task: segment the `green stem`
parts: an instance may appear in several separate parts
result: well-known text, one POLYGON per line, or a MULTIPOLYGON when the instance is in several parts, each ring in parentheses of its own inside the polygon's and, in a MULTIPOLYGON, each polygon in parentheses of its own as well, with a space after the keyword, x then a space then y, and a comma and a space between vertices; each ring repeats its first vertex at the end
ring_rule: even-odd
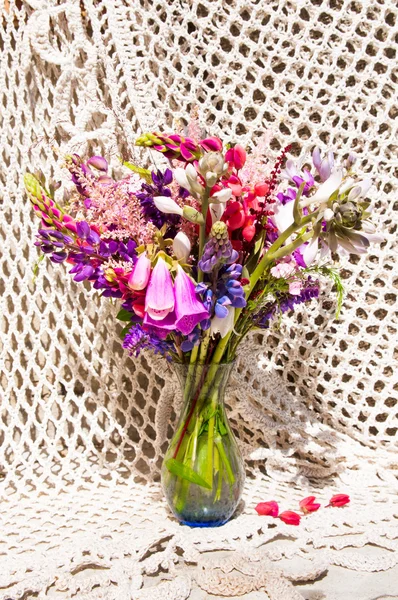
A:
POLYGON ((207 482, 213 487, 213 453, 214 439, 215 415, 217 403, 217 390, 215 390, 212 395, 211 403, 211 407, 210 411, 211 415, 208 422, 208 428, 207 451, 207 457, 206 478, 207 482))
MULTIPOLYGON (((202 213, 204 220, 204 224, 200 225, 199 234, 199 251, 198 256, 200 261, 202 256, 205 243, 206 231, 206 220, 209 202, 209 192, 211 191, 206 188, 206 194, 202 201, 202 213)), ((198 267, 198 283, 202 282, 204 275, 201 269, 198 267)))
POLYGON ((218 437, 215 440, 215 442, 216 446, 220 455, 220 458, 226 470, 227 478, 228 480, 231 485, 235 482, 235 477, 228 459, 225 452, 222 441, 222 438, 218 437))

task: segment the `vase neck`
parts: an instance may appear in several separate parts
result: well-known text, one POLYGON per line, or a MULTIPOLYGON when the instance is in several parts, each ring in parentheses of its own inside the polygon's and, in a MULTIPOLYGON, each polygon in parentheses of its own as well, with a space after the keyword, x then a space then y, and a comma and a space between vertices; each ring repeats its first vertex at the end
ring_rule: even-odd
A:
POLYGON ((185 402, 191 402, 196 396, 200 395, 203 399, 213 397, 213 402, 222 403, 224 399, 225 391, 234 366, 234 362, 224 363, 216 365, 192 364, 187 364, 173 363, 173 367, 180 384, 185 402))

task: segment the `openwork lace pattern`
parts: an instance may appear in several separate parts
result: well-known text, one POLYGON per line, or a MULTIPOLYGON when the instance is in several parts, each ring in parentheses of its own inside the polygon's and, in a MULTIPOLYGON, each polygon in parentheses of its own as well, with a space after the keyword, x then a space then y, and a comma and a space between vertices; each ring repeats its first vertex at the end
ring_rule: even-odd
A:
POLYGON ((0 599, 47 598, 52 589, 83 600, 142 598, 188 598, 194 585, 210 593, 229 596, 261 590, 272 600, 303 598, 295 583, 316 578, 332 564, 365 571, 388 569, 397 563, 397 382, 395 365, 397 358, 397 110, 396 106, 398 11, 395 0, 228 1, 70 0, 3 0, 0 27, 1 164, 0 169, 0 328, 0 482, 3 508, 0 515, 0 599), (117 171, 120 156, 142 160, 133 142, 139 131, 182 124, 196 104, 207 130, 247 145, 270 129, 275 133, 274 151, 291 142, 295 156, 317 144, 359 154, 361 169, 376 181, 377 219, 387 241, 367 258, 345 261, 343 276, 348 291, 339 321, 334 320, 334 295, 327 287, 318 305, 287 318, 280 328, 250 336, 242 347, 228 399, 231 419, 247 461, 246 499, 237 518, 218 531, 193 531, 180 527, 168 514, 159 486, 159 467, 179 409, 178 386, 165 362, 145 356, 133 361, 123 353, 112 316, 117 309, 46 263, 33 281, 32 269, 37 258, 32 242, 37 226, 23 191, 22 173, 39 165, 46 176, 62 182, 58 199, 70 188, 61 158, 67 152, 103 152, 117 171), (308 490, 326 502, 336 490, 352 494, 352 507, 340 511, 329 509, 307 518, 299 529, 259 519, 253 510, 257 501, 274 498, 293 510, 308 490), (377 559, 364 556, 359 550, 370 543, 382 548, 377 559), (208 550, 228 552, 227 558, 206 560, 208 550), (300 572, 291 571, 291 558, 303 560, 300 572), (289 533, 288 547, 275 537, 289 533), (160 582, 155 588, 148 578, 156 573, 160 582))

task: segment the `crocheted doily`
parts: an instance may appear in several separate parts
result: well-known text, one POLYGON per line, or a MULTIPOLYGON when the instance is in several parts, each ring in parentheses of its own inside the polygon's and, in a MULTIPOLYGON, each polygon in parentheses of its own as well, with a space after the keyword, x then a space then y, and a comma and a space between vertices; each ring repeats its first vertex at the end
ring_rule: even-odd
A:
MULTIPOLYGON (((319 577, 332 565, 368 572, 390 569, 398 562, 397 409, 397 314, 396 231, 397 151, 396 62, 398 9, 395 0, 226 1, 196 0, 3 0, 0 27, 1 162, 0 195, 4 204, 0 225, 1 388, 0 421, 0 600, 75 598, 79 600, 186 599, 194 589, 224 597, 256 592, 272 600, 302 599, 302 583, 319 577), (236 518, 219 530, 193 530, 181 526, 170 516, 159 488, 159 467, 179 409, 178 387, 166 363, 145 355, 134 361, 121 351, 114 306, 70 280, 62 268, 43 263, 34 282, 32 272, 37 256, 33 243, 37 225, 23 190, 22 175, 26 169, 41 169, 46 176, 63 182, 58 198, 69 185, 60 158, 65 152, 104 153, 118 170, 119 155, 141 160, 132 142, 141 130, 171 128, 175 119, 184 119, 195 104, 208 131, 250 146, 268 128, 274 132, 273 150, 292 141, 294 155, 315 145, 358 153, 361 169, 375 180, 376 220, 387 241, 366 257, 345 261, 343 277, 348 291, 339 321, 334 320, 334 296, 326 286, 321 302, 287 317, 279 329, 251 336, 242 347, 228 399, 230 417, 246 459, 248 477, 242 505, 236 518), (343 509, 323 509, 294 528, 254 513, 258 501, 276 499, 284 509, 297 509, 298 501, 311 492, 325 503, 337 491, 351 494, 351 504, 343 509), (378 546, 377 553, 367 554, 364 549, 378 546)), ((349 600, 339 590, 334 598, 349 600)))

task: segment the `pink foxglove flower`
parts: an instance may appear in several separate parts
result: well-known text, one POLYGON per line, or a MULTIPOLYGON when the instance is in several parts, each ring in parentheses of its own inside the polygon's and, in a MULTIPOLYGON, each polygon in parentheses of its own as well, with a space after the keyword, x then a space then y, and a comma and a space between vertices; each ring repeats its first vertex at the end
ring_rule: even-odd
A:
POLYGON ((341 507, 349 503, 350 501, 350 497, 346 494, 337 494, 332 497, 328 505, 326 506, 331 507, 329 506, 336 507, 341 507))
POLYGON ((156 321, 162 321, 168 314, 174 310, 175 301, 174 296, 173 284, 170 272, 164 259, 159 257, 157 262, 152 272, 147 291, 145 303, 145 310, 150 318, 156 321))
POLYGON ((279 515, 279 519, 280 519, 285 523, 289 525, 293 525, 298 526, 300 523, 301 518, 299 514, 292 511, 284 511, 279 515))
POLYGON ((197 325, 202 321, 209 318, 210 316, 203 303, 198 300, 195 291, 195 284, 179 264, 177 275, 175 279, 175 296, 176 328, 184 335, 189 335, 197 325))
POLYGON ((132 289, 136 291, 143 290, 147 287, 149 280, 151 272, 151 261, 147 257, 146 252, 143 252, 139 257, 135 266, 128 279, 128 286, 132 289))
POLYGON ((315 496, 310 496, 300 501, 299 505, 302 511, 306 514, 317 511, 320 507, 321 506, 319 503, 315 503, 315 496))
POLYGON ((279 512, 279 509, 278 505, 276 501, 268 501, 266 502, 262 502, 258 504, 255 508, 256 512, 260 515, 262 516, 266 516, 277 517, 279 512))
POLYGON ((168 313, 166 317, 161 320, 156 320, 150 317, 148 313, 145 311, 143 322, 143 328, 163 340, 167 338, 167 335, 171 332, 176 329, 176 317, 174 309, 173 311, 168 313))

